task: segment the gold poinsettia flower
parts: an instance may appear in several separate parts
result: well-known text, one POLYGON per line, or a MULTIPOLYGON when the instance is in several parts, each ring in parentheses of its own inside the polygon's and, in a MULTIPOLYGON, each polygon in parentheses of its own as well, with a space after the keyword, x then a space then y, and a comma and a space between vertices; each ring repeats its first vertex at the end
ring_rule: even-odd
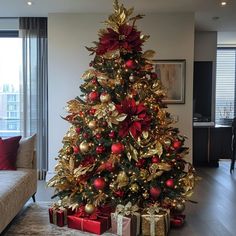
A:
POLYGON ((104 118, 107 122, 110 127, 112 127, 112 124, 116 124, 117 125, 124 120, 127 116, 127 114, 121 113, 119 113, 116 109, 116 108, 115 104, 111 102, 112 103, 102 103, 94 106, 95 110, 96 108, 95 117, 96 115, 98 119, 104 118))

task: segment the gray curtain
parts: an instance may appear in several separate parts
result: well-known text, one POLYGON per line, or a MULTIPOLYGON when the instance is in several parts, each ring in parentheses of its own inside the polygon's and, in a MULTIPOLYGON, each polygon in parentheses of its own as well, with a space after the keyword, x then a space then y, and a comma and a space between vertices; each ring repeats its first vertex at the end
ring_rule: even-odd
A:
POLYGON ((22 111, 23 119, 23 128, 25 137, 29 136, 35 133, 37 134, 37 166, 42 179, 48 168, 47 151, 47 92, 48 70, 48 57, 47 34, 47 18, 31 17, 21 17, 19 19, 20 37, 22 37, 23 47, 23 52, 22 91, 23 107, 22 111))

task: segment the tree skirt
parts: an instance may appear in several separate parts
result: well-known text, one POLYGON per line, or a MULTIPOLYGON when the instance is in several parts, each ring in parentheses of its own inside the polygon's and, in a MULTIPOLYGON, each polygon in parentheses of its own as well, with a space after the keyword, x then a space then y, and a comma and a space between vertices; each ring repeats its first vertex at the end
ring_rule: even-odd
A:
MULTIPOLYGON (((81 236, 86 235, 86 236, 90 235, 91 236, 95 234, 82 232, 82 231, 71 229, 66 226, 64 227, 59 227, 55 225, 49 223, 49 218, 48 209, 52 203, 39 202, 37 203, 28 204, 22 212, 15 218, 4 236, 25 235, 36 236, 34 235, 47 236, 56 236, 54 235, 63 236, 81 236)), ((110 233, 106 233, 102 235, 110 236, 115 235, 110 233)))

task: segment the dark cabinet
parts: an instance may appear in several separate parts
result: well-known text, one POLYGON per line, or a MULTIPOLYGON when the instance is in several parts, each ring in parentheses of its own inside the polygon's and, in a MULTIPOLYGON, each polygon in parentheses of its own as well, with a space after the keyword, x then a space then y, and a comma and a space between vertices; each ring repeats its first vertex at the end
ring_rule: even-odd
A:
POLYGON ((193 130, 193 162, 194 166, 207 166, 218 167, 219 158, 220 159, 230 159, 231 157, 231 127, 194 127, 193 130))

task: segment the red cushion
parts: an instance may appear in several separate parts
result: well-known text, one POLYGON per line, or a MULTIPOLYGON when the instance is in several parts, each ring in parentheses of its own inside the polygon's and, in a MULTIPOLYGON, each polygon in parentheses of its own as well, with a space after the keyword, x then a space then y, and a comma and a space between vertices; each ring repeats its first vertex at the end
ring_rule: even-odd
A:
POLYGON ((16 161, 17 153, 19 145, 19 142, 21 138, 21 136, 17 136, 15 137, 8 138, 6 139, 1 139, 0 137, 0 170, 16 170, 16 161))

